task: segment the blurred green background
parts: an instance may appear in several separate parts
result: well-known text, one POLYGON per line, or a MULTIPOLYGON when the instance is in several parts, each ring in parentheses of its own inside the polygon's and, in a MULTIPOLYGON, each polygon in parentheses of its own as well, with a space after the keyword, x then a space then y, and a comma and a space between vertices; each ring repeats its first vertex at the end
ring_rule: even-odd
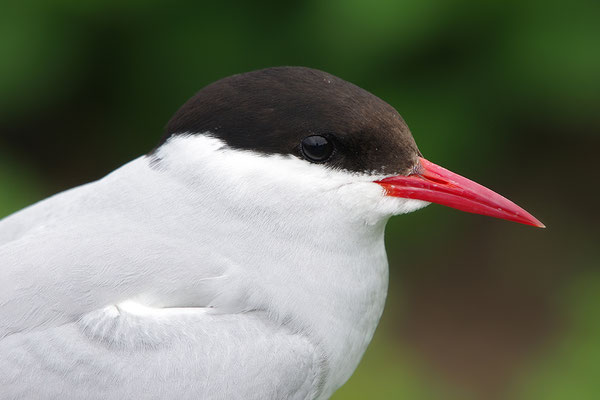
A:
POLYGON ((334 0, 243 2, 157 1, 115 1, 31 0, 2 3, 0 28, 0 217, 51 194, 97 178, 154 147, 170 115, 193 93, 214 80, 236 73, 277 65, 302 65, 326 70, 371 91, 397 108, 409 125, 423 154, 429 159, 495 189, 529 210, 549 226, 544 231, 436 206, 394 219, 388 225, 387 243, 391 270, 390 298, 377 335, 353 377, 333 398, 337 399, 600 399, 600 289, 597 170, 597 153, 600 147, 600 1, 531 1, 334 0))

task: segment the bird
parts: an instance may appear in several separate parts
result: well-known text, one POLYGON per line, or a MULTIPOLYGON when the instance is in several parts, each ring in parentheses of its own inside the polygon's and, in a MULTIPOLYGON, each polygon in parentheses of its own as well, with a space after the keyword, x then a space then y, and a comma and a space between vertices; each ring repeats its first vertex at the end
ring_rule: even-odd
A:
POLYGON ((372 338, 384 308, 388 284, 388 264, 384 240, 385 225, 391 217, 416 211, 432 203, 543 228, 543 224, 522 208, 489 189, 424 159, 405 121, 392 106, 362 88, 326 72, 305 67, 273 67, 225 77, 201 89, 174 114, 154 148, 96 181, 59 193, 0 220, 0 399, 327 399, 351 377, 372 338))

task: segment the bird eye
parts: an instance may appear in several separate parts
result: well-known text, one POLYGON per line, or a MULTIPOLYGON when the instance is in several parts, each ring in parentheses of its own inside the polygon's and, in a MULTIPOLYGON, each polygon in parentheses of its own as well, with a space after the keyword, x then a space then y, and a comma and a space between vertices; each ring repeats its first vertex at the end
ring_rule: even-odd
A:
POLYGON ((334 146, 332 142, 326 138, 322 136, 316 135, 306 137, 302 140, 301 145, 302 153, 306 159, 315 162, 323 162, 330 158, 334 150, 334 146))

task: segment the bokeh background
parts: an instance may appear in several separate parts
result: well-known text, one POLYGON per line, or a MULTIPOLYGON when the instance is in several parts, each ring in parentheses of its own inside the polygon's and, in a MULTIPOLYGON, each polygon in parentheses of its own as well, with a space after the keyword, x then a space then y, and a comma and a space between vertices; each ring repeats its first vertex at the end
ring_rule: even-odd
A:
POLYGON ((333 399, 600 399, 600 270, 597 153, 600 149, 600 1, 553 1, 333 0, 242 2, 161 1, 155 0, 28 1, 3 3, 0 19, 0 217, 56 192, 99 178, 129 160, 152 149, 169 117, 188 97, 208 83, 231 74, 276 65, 303 65, 325 70, 369 90, 396 107, 408 123, 425 157, 497 190, 532 212, 548 226, 545 231, 434 206, 413 214, 394 218, 388 225, 387 243, 391 270, 390 297, 377 335, 354 376, 333 399))

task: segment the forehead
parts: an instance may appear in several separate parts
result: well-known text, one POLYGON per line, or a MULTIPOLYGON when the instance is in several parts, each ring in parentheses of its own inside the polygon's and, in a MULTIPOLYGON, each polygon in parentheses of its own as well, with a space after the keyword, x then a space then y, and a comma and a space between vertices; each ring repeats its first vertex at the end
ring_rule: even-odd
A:
POLYGON ((169 137, 181 133, 209 133, 234 148, 269 154, 290 154, 301 158, 300 143, 304 137, 312 135, 325 135, 335 142, 336 152, 328 164, 329 166, 358 172, 373 171, 380 173, 402 173, 407 171, 415 164, 418 151, 408 127, 393 107, 361 88, 334 76, 318 70, 296 67, 281 67, 261 70, 225 78, 204 88, 182 106, 168 123, 163 141, 169 137))

